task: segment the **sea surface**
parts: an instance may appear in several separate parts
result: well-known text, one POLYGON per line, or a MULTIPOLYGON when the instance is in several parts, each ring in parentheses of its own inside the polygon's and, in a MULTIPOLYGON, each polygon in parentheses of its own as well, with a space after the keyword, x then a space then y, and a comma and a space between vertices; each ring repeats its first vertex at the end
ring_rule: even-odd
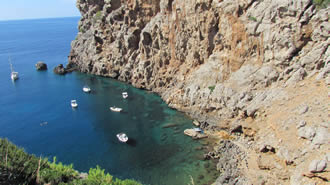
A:
POLYGON ((202 161, 204 141, 196 141, 182 134, 183 130, 192 127, 192 121, 183 114, 167 107, 160 97, 152 93, 137 89, 127 84, 111 79, 75 72, 62 76, 53 73, 53 68, 60 63, 66 64, 70 49, 70 44, 77 34, 78 17, 68 18, 10 21, 0 21, 0 137, 7 138, 17 145, 23 147, 29 153, 50 158, 56 156, 58 161, 68 164, 73 164, 76 169, 82 172, 87 172, 89 168, 99 166, 118 178, 129 178, 137 180, 144 184, 161 185, 180 185, 191 184, 192 178, 195 184, 210 184, 215 181, 216 173, 214 169, 215 165, 207 161, 202 161), (15 71, 19 72, 20 78, 13 83, 10 78, 9 56, 10 57, 15 71), (120 143, 116 137, 116 133, 125 132, 130 139, 128 144, 120 143), (35 64, 39 61, 44 61, 48 66, 48 71, 38 72, 35 68, 35 64), (123 108, 124 112, 118 113, 109 111, 109 106, 115 106, 123 108), (89 85, 93 91, 89 94, 85 93, 81 89, 85 85, 89 85), (76 99, 79 106, 75 109, 71 108, 70 103, 71 99, 76 99), (120 96, 123 91, 128 91, 129 99, 124 99, 120 96))

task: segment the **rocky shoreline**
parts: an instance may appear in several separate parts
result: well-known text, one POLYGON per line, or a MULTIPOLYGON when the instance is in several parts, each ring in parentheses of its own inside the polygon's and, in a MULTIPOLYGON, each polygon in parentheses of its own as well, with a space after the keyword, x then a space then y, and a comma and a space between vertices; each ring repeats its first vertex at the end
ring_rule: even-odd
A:
POLYGON ((182 1, 168 0, 127 0, 99 0, 91 1, 77 0, 77 6, 82 15, 79 25, 79 31, 76 40, 72 41, 68 67, 79 71, 113 78, 129 83, 134 86, 158 93, 169 106, 185 113, 200 122, 200 126, 208 137, 215 140, 217 144, 205 157, 219 159, 218 165, 219 177, 215 184, 297 184, 324 183, 329 180, 329 162, 330 144, 327 101, 329 103, 330 41, 329 4, 325 1, 299 0, 295 1, 287 0, 272 1, 240 0, 236 1, 226 0, 186 0, 182 1))

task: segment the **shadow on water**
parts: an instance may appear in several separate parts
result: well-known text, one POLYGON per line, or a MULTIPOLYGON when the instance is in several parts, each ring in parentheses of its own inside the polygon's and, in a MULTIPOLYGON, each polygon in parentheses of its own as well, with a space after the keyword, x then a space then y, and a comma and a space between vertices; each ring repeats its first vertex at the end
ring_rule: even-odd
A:
POLYGON ((126 143, 131 146, 134 147, 138 146, 137 145, 137 141, 135 139, 131 138, 130 137, 126 143))

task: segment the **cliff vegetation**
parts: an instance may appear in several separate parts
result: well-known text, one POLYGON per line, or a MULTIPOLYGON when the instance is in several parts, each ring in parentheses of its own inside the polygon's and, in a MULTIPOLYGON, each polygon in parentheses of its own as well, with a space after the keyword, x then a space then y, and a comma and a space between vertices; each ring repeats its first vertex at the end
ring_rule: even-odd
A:
POLYGON ((141 185, 137 182, 132 180, 121 180, 113 177, 98 166, 95 168, 91 168, 88 173, 80 173, 74 169, 72 164, 70 165, 65 165, 60 162, 58 164, 56 161, 56 156, 51 163, 47 158, 39 158, 33 155, 27 154, 23 149, 16 146, 10 142, 6 139, 0 139, 0 184, 14 184, 12 185, 21 184, 64 184, 87 185, 101 185, 99 184, 108 185, 141 185))

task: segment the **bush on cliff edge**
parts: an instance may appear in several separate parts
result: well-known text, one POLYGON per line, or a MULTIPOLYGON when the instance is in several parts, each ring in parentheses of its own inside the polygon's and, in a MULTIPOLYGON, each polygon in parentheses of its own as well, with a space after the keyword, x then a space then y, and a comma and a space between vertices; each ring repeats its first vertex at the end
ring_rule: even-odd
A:
POLYGON ((98 166, 95 168, 91 168, 88 175, 86 179, 79 179, 79 172, 73 169, 73 165, 65 165, 61 163, 56 163, 56 159, 54 156, 53 162, 49 162, 47 158, 38 158, 34 155, 27 154, 23 149, 16 146, 10 142, 6 139, 0 139, 0 184, 44 184, 48 183, 53 184, 64 184, 87 185, 97 185, 101 184, 106 185, 141 185, 137 182, 132 180, 122 180, 114 178, 98 166))

